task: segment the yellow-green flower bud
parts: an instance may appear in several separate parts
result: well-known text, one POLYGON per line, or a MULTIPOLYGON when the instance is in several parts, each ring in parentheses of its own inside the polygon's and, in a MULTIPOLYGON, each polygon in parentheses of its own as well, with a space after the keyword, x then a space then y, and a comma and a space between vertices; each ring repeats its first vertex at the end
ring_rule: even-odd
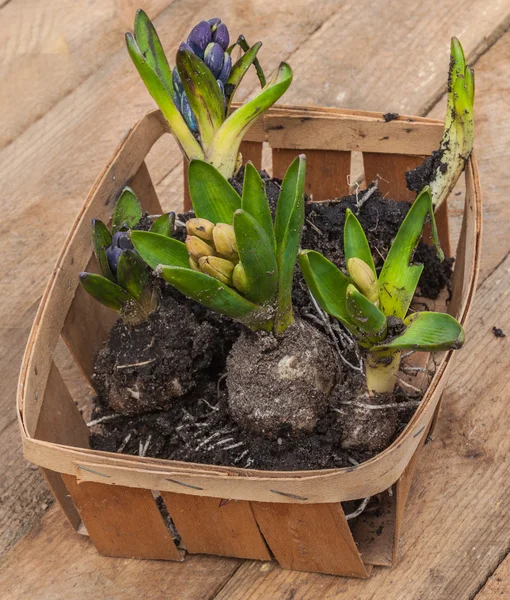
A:
POLYGON ((218 254, 223 257, 234 262, 238 262, 238 249, 233 226, 219 222, 214 228, 212 232, 214 246, 218 254))
POLYGON ((234 264, 226 259, 214 256, 207 256, 199 259, 199 266, 201 271, 215 278, 226 285, 232 285, 232 275, 234 268, 234 264))
POLYGON ((233 270, 233 274, 232 279, 234 287, 240 292, 244 294, 248 291, 248 283, 245 271, 242 263, 238 263, 233 270))
POLYGON ((213 230, 215 226, 214 224, 206 219, 200 218, 192 218, 186 222, 186 228, 188 235, 198 237, 203 240, 208 241, 213 240, 213 230))
POLYGON ((197 263, 201 257, 207 256, 211 256, 215 254, 214 249, 208 244, 206 242, 195 236, 188 236, 185 243, 189 254, 197 263))
POLYGON ((198 262, 196 261, 190 256, 189 258, 189 262, 190 268, 196 271, 201 272, 198 262))
POLYGON ((379 293, 377 280, 373 271, 369 265, 359 258, 350 258, 347 263, 347 269, 352 281, 363 295, 375 305, 379 307, 379 293))

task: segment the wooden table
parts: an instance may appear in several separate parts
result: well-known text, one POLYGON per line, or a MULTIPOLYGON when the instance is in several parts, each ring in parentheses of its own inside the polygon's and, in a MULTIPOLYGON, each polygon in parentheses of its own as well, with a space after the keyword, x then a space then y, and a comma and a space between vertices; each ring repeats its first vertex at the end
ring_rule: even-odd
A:
MULTIPOLYGON (((0 266, 0 343, 2 394, 0 398, 0 597, 5 600, 18 599, 70 600, 86 598, 272 599, 490 600, 510 597, 510 557, 509 492, 510 338, 496 338, 491 330, 495 325, 510 335, 510 28, 510 0, 431 0, 427 2, 351 0, 291 0, 242 2, 191 0, 74 0, 46 3, 39 0, 0 0, 0 33, 2 85, 0 103, 1 234, 3 254, 0 266), (45 284, 67 232, 93 182, 127 129, 153 105, 125 52, 122 39, 140 4, 154 19, 167 48, 173 51, 199 19, 220 15, 236 34, 242 31, 250 42, 263 38, 262 61, 271 70, 283 58, 293 65, 296 78, 284 101, 444 117, 449 36, 458 35, 476 72, 476 140, 484 197, 484 250, 479 289, 467 334, 467 342, 448 386, 440 425, 422 455, 411 494, 399 564, 392 570, 376 569, 368 582, 284 571, 274 564, 196 556, 181 564, 104 558, 97 555, 89 540, 74 533, 54 506, 37 470, 22 459, 14 402, 17 375, 24 345, 45 284), (425 487, 423 473, 433 473, 432 483, 425 487)), ((177 191, 181 174, 176 152, 163 145, 156 149, 150 165, 166 208, 178 206, 177 191)), ((460 205, 453 198, 452 215, 459 217, 460 205)))

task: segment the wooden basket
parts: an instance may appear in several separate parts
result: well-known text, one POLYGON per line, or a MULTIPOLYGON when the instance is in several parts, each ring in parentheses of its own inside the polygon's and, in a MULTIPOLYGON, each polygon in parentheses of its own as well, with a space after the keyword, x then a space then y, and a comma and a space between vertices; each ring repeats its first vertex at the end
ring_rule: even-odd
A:
MULTIPOLYGON (((366 578, 373 565, 391 566, 395 560, 403 516, 417 457, 435 418, 452 363, 463 354, 443 353, 434 376, 415 415, 397 440, 387 450, 359 466, 318 471, 271 472, 170 461, 91 450, 86 426, 54 362, 55 347, 62 336, 82 372, 91 383, 95 353, 105 339, 116 315, 87 296, 78 284, 78 272, 96 270, 89 225, 93 216, 108 222, 118 196, 125 185, 130 183, 147 211, 154 214, 161 210, 145 161, 151 147, 168 129, 158 110, 145 116, 127 135, 94 186, 71 231, 44 294, 27 345, 19 381, 17 400, 25 458, 40 467, 63 511, 74 528, 89 535, 99 552, 108 556, 184 560, 184 551, 265 560, 276 559, 283 568, 366 578), (363 499, 377 494, 382 505, 376 516, 364 513, 349 525, 340 502, 363 499), (156 503, 154 491, 161 494, 183 543, 177 547, 156 503)), ((399 199, 414 199, 405 187, 404 172, 415 166, 439 144, 443 123, 430 119, 401 117, 386 123, 380 113, 304 107, 274 107, 251 129, 243 143, 242 154, 260 168, 263 144, 267 142, 272 150, 273 175, 281 178, 293 158, 303 151, 307 156, 307 191, 317 201, 347 194, 352 152, 362 151, 366 182, 380 175, 380 189, 399 199)), ((481 242, 481 202, 476 161, 472 155, 465 172, 466 188, 463 222, 456 253, 453 294, 448 309, 464 326, 475 289, 481 242)), ((448 216, 446 203, 437 214, 443 248, 449 249, 448 216)))

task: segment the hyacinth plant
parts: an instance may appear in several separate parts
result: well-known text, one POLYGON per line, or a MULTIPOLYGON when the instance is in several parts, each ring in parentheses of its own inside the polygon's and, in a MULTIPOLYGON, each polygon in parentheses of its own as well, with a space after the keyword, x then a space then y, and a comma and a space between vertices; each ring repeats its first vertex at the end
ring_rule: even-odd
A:
POLYGON ((293 274, 299 248, 304 217, 304 187, 306 164, 304 155, 296 158, 290 166, 283 180, 274 224, 263 182, 258 172, 250 162, 246 166, 243 189, 241 197, 213 166, 196 158, 189 164, 189 180, 190 194, 196 218, 187 221, 187 238, 185 243, 153 232, 131 231, 131 240, 141 257, 167 281, 185 295, 221 314, 239 321, 253 331, 264 330, 282 334, 293 321, 291 294, 293 274))
POLYGON ((285 93, 292 81, 292 69, 283 61, 267 83, 257 59, 257 54, 262 44, 258 42, 250 47, 242 36, 231 46, 228 29, 219 18, 202 21, 193 28, 186 42, 181 44, 176 55, 176 66, 171 69, 155 28, 145 13, 140 9, 135 16, 134 33, 126 33, 126 42, 130 56, 149 92, 158 105, 183 153, 188 160, 199 159, 210 163, 227 179, 232 177, 241 163, 239 149, 243 136, 258 117, 269 108, 285 93), (252 99, 233 112, 231 106, 234 95, 244 76, 252 64, 256 67, 262 86, 261 91, 252 99), (245 53, 232 65, 232 52, 235 47, 240 47, 245 53))
MULTIPOLYGON (((102 274, 82 272, 80 276, 81 285, 93 297, 104 305, 118 312, 125 322, 133 325, 144 321, 157 306, 158 295, 150 280, 150 270, 135 250, 127 232, 137 226, 142 217, 142 210, 139 202, 132 189, 126 187, 120 195, 113 214, 111 232, 100 219, 92 219, 92 235, 95 254, 102 274)), ((163 237, 171 236, 175 219, 175 213, 162 214, 152 225, 151 231, 163 237)))
POLYGON ((322 309, 342 323, 351 333, 362 350, 365 358, 366 381, 369 392, 383 393, 392 392, 395 386, 402 350, 427 352, 460 348, 464 341, 464 331, 458 321, 449 314, 424 311, 409 313, 409 308, 424 267, 420 264, 411 264, 414 250, 421 236, 425 221, 430 217, 433 240, 441 257, 434 217, 431 189, 427 187, 419 195, 412 205, 395 238, 379 275, 376 271, 366 236, 356 216, 349 209, 346 214, 344 230, 344 251, 348 275, 343 273, 320 253, 310 250, 300 251, 299 261, 306 282, 313 296, 322 309))
MULTIPOLYGON (((452 38, 448 83, 447 106, 444 133, 438 150, 413 172, 425 171, 429 183, 431 196, 435 211, 439 207, 452 191, 470 156, 473 147, 474 137, 474 99, 475 87, 474 70, 467 65, 461 43, 457 38, 452 38), (432 177, 427 172, 432 165, 432 177)), ((414 191, 420 191, 420 187, 414 191)))

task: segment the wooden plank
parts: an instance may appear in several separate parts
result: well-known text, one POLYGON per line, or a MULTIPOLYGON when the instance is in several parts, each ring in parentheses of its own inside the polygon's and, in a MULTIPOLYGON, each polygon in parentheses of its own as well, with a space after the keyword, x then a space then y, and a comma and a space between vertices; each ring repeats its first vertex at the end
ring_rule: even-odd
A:
POLYGON ((142 598, 153 600, 170 597, 185 600, 209 599, 214 597, 242 562, 234 559, 221 559, 204 555, 189 557, 184 562, 131 560, 116 558, 106 559, 98 553, 89 539, 72 532, 56 507, 51 507, 40 524, 36 527, 0 561, 0 597, 4 600, 19 600, 23 598, 34 600, 77 600, 103 598, 110 600, 134 600, 142 598))
POLYGON ((424 157, 398 154, 385 154, 368 152, 364 152, 363 156, 365 175, 365 180, 368 184, 376 180, 379 188, 383 196, 388 196, 397 201, 413 201, 417 194, 407 189, 405 177, 406 172, 413 169, 423 161, 424 157))
POLYGON ((245 141, 241 143, 240 151, 242 155, 243 164, 245 164, 250 160, 259 171, 262 167, 262 146, 263 146, 261 142, 245 141))
POLYGON ((76 508, 66 487, 61 474, 50 470, 41 468, 42 474, 47 484, 52 491, 54 497, 63 513, 74 530, 77 530, 81 524, 81 518, 76 508))
POLYGON ((139 169, 130 183, 130 185, 137 196, 143 210, 148 212, 150 214, 162 214, 162 208, 148 169, 146 164, 144 161, 139 169))
POLYGON ((368 575, 356 547, 340 504, 324 504, 310 505, 261 503, 253 502, 252 506, 258 525, 272 552, 282 568, 301 571, 308 571, 364 578, 368 575))
POLYGON ((0 24, 0 53, 2 60, 0 71, 3 81, 9 81, 9 86, 2 86, 0 98, 0 148, 10 143, 33 123, 41 117, 98 69, 120 49, 124 47, 124 34, 133 27, 135 12, 138 7, 143 8, 153 19, 173 0, 93 0, 86 5, 82 2, 58 3, 42 3, 37 0, 6 0, 9 4, 3 7, 0 24))
POLYGON ((182 560, 183 556, 176 547, 158 508, 150 490, 127 488, 96 483, 77 483, 75 476, 63 475, 64 482, 81 517, 90 537, 99 553, 106 556, 174 560, 182 560))
POLYGON ((176 527, 188 552, 195 554, 210 554, 260 560, 271 560, 271 556, 261 535, 256 522, 249 502, 243 501, 223 501, 216 498, 201 497, 165 492, 161 494, 176 527))
POLYGON ((288 149, 275 147, 272 152, 273 170, 273 176, 282 179, 289 165, 300 154, 305 154, 307 161, 307 176, 305 184, 305 192, 315 201, 333 199, 349 193, 349 181, 351 157, 351 152, 346 152, 323 150, 297 149, 288 149))
POLYGON ((480 591, 475 597, 474 600, 504 600, 510 597, 510 557, 506 556, 501 563, 488 580, 480 591))

